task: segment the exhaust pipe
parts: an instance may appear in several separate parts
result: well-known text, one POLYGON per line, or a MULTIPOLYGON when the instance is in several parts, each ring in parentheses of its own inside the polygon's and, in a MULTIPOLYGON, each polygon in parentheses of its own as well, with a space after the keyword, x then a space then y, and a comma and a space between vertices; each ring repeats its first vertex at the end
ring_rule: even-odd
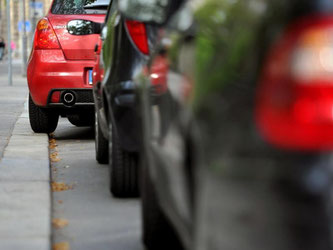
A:
POLYGON ((70 91, 65 91, 62 95, 62 101, 65 106, 72 106, 74 105, 76 101, 76 97, 74 93, 70 91))

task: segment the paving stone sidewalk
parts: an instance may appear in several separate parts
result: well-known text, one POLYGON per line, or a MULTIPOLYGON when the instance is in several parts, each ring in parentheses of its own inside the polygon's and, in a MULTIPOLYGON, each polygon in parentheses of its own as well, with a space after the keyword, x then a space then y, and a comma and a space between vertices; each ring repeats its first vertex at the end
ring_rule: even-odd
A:
POLYGON ((27 96, 28 92, 25 79, 18 75, 14 76, 13 86, 8 86, 6 76, 0 76, 0 85, 1 89, 0 94, 0 250, 43 250, 50 249, 51 229, 51 201, 49 160, 48 149, 48 136, 45 134, 37 134, 33 133, 30 127, 27 108, 27 96))

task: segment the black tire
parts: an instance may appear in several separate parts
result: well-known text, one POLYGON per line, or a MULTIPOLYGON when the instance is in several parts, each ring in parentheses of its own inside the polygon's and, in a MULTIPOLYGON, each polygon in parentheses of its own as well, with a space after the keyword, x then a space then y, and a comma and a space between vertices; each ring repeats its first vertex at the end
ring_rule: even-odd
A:
POLYGON ((29 96, 29 119, 32 130, 36 133, 52 133, 56 129, 58 122, 59 118, 59 114, 50 109, 45 109, 37 106, 33 101, 30 95, 29 96))
POLYGON ((112 145, 109 145, 109 149, 110 185, 110 192, 116 197, 122 198, 129 197, 139 197, 138 178, 138 154, 134 152, 128 152, 120 148, 119 141, 114 129, 110 126, 109 131, 110 135, 109 138, 109 144, 112 140, 112 145), (110 132, 112 130, 112 135, 110 132))
POLYGON ((182 250, 184 249, 181 243, 177 234, 166 217, 161 208, 159 204, 157 199, 155 190, 150 179, 147 167, 142 166, 143 169, 141 183, 141 198, 142 210, 143 232, 143 241, 148 250, 182 250))
POLYGON ((93 126, 94 124, 94 119, 91 114, 86 115, 80 114, 74 114, 72 115, 68 115, 67 118, 71 124, 72 124, 78 127, 86 127, 93 126))
POLYGON ((107 139, 103 136, 98 120, 98 115, 96 111, 95 112, 95 147, 96 159, 98 163, 103 164, 107 164, 109 161, 109 151, 108 146, 109 148, 109 143, 107 139))

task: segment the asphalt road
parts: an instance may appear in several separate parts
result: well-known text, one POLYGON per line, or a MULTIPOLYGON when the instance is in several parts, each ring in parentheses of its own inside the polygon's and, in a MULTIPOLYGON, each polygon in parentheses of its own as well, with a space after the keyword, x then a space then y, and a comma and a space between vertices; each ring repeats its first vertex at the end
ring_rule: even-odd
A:
POLYGON ((104 250, 142 250, 141 238, 141 225, 139 203, 139 199, 116 199, 111 196, 108 189, 108 166, 98 164, 95 159, 93 128, 79 128, 72 125, 65 118, 61 118, 58 127, 53 137, 56 140, 51 142, 51 148, 50 150, 52 162, 52 177, 55 189, 65 186, 66 191, 53 192, 53 244, 58 244, 59 249, 69 246, 70 250, 89 250, 93 249, 104 250))

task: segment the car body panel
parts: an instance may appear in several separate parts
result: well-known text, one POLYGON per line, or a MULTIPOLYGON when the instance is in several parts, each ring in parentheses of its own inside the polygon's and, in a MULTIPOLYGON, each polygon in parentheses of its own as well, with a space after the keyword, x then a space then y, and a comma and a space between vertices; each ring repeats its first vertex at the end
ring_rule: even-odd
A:
POLYGON ((180 9, 167 26, 160 28, 161 36, 148 65, 160 64, 162 56, 162 68, 168 68, 168 74, 150 66, 148 72, 142 72, 142 91, 138 94, 140 98, 144 140, 143 145, 148 168, 162 208, 180 235, 183 242, 187 249, 306 249, 330 249, 330 242, 327 206, 331 200, 322 199, 330 188, 330 182, 324 176, 321 185, 312 180, 316 175, 327 176, 330 162, 325 152, 319 151, 306 152, 301 150, 292 150, 277 148, 262 137, 255 121, 256 93, 262 67, 269 49, 281 35, 290 23, 304 15, 311 19, 313 12, 321 10, 324 1, 299 1, 293 2, 281 0, 225 1, 211 0, 190 7, 190 3, 182 8, 194 8, 193 22, 186 26, 188 19, 180 9), (154 92, 154 82, 151 78, 159 78, 167 89, 161 93, 154 92), (192 158, 190 167, 186 164, 188 156, 192 158), (194 145, 195 149, 189 150, 187 145, 194 145), (165 39, 169 43, 165 47, 165 39))
POLYGON ((93 69, 93 61, 74 61, 69 63, 64 57, 62 50, 36 50, 30 60, 27 72, 30 77, 28 81, 29 85, 29 90, 36 105, 44 107, 48 105, 48 97, 52 89, 63 88, 75 88, 90 89, 93 87, 88 84, 87 71, 93 69))

